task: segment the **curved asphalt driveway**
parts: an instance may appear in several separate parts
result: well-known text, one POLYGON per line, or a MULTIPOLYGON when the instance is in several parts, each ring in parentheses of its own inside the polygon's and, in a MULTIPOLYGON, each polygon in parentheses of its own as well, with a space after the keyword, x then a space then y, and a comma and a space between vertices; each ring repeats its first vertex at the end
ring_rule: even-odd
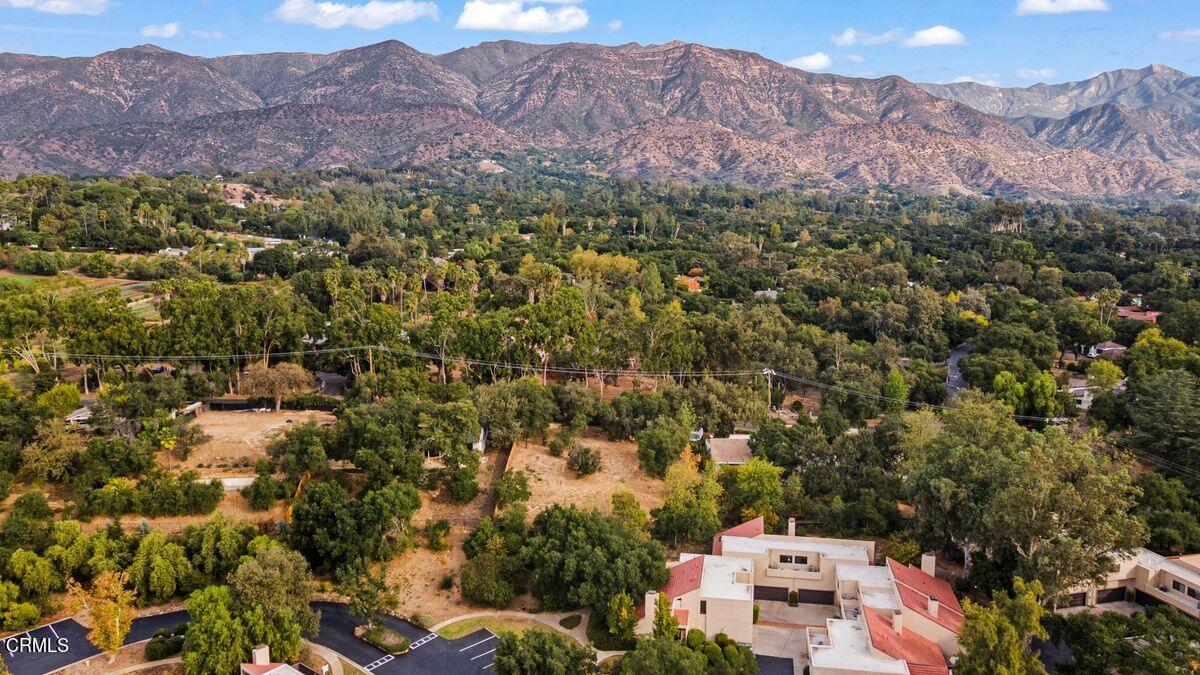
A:
MULTIPOLYGON (((409 653, 395 658, 355 637, 353 630, 363 622, 351 616, 345 604, 314 601, 313 608, 321 612, 319 633, 312 641, 333 650, 372 673, 405 673, 441 675, 490 672, 497 637, 486 628, 456 640, 446 640, 407 621, 389 616, 383 618, 385 625, 407 637, 414 646, 409 653)), ((65 619, 14 636, 0 643, 4 663, 14 675, 44 675, 102 653, 86 639, 88 630, 73 619, 65 619)), ((129 645, 149 640, 158 628, 171 628, 190 619, 183 610, 165 614, 135 619, 124 644, 129 645)))
POLYGON ((486 628, 456 640, 447 640, 410 622, 386 615, 382 620, 387 627, 400 633, 410 640, 413 646, 408 654, 392 657, 354 636, 354 628, 364 623, 351 615, 344 603, 314 602, 313 608, 321 612, 319 635, 311 640, 335 651, 373 673, 409 673, 425 675, 443 675, 490 672, 497 637, 486 628))
POLYGON ((966 343, 957 347, 952 351, 947 364, 948 366, 946 386, 947 400, 953 398, 959 391, 968 385, 960 372, 959 361, 970 354, 974 349, 973 343, 966 343))

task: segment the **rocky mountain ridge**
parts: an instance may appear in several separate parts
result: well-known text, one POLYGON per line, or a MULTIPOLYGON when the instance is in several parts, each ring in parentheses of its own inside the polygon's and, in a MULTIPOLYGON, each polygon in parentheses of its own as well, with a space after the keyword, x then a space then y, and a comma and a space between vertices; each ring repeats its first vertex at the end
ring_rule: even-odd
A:
POLYGON ((147 45, 79 59, 0 54, 0 174, 10 177, 22 172, 105 173, 195 171, 214 166, 243 170, 359 164, 380 166, 433 161, 470 153, 483 156, 529 148, 592 153, 602 169, 616 174, 689 181, 725 180, 778 187, 821 185, 833 188, 887 184, 937 191, 955 190, 1058 195, 1177 194, 1197 187, 1184 173, 1200 155, 1194 128, 1167 113, 1110 115, 1111 120, 1008 118, 950 99, 898 77, 866 79, 799 71, 749 52, 675 42, 662 45, 533 45, 502 40, 431 57, 394 40, 331 54, 279 53, 201 59, 147 45))

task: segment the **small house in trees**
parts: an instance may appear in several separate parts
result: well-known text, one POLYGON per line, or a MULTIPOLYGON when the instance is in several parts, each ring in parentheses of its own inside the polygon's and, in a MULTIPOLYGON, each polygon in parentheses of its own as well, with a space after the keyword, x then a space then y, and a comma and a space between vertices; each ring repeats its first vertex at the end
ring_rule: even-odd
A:
POLYGON ((1144 309, 1139 306, 1131 305, 1117 308, 1117 316, 1124 319, 1152 324, 1157 324, 1157 320, 1164 312, 1144 309))
POLYGON ((1108 341, 1094 345, 1089 349, 1087 354, 1089 358, 1094 359, 1099 358, 1107 360, 1114 361, 1123 356, 1127 350, 1126 346, 1112 341, 1108 341))
POLYGON ((706 449, 713 462, 720 466, 736 466, 746 463, 751 456, 750 440, 751 436, 747 434, 735 434, 724 438, 708 438, 705 442, 706 449))
POLYGON ((711 641, 720 632, 742 645, 752 645, 754 625, 753 562, 749 560, 709 555, 682 553, 678 563, 670 568, 670 579, 663 589, 648 591, 637 609, 639 620, 635 632, 639 634, 650 634, 653 630, 654 613, 660 594, 668 597, 673 614, 678 621, 683 635, 692 630, 700 630, 711 641))

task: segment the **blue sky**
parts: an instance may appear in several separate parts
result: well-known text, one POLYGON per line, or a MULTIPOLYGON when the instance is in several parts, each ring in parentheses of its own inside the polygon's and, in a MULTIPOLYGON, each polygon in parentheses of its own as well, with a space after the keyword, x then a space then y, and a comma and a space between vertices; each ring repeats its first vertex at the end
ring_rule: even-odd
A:
POLYGON ((395 38, 427 52, 438 53, 484 41, 505 38, 535 42, 660 43, 675 39, 749 50, 805 68, 861 76, 901 75, 913 80, 944 82, 965 79, 1016 86, 1079 79, 1110 69, 1160 63, 1200 74, 1200 0, 409 0, 0 0, 0 51, 61 55, 85 55, 146 42, 187 53, 203 55, 275 51, 330 51, 395 38))

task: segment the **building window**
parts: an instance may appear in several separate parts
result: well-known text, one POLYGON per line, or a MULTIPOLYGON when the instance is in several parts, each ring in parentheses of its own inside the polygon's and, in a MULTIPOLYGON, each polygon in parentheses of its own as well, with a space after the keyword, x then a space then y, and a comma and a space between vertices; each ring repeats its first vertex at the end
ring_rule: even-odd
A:
POLYGON ((1172 580, 1172 586, 1173 590, 1182 593, 1186 593, 1186 586, 1178 581, 1172 580))
POLYGON ((787 563, 789 564, 793 562, 793 556, 789 555, 779 555, 779 563, 787 563))
POLYGON ((706 601, 702 600, 700 602, 700 614, 705 616, 707 607, 706 601))
POLYGON ((1194 599, 1198 598, 1198 594, 1196 589, 1188 586, 1187 591, 1187 595, 1194 599))
POLYGON ((808 564, 808 560, 807 556, 795 556, 795 563, 800 564, 808 564))

